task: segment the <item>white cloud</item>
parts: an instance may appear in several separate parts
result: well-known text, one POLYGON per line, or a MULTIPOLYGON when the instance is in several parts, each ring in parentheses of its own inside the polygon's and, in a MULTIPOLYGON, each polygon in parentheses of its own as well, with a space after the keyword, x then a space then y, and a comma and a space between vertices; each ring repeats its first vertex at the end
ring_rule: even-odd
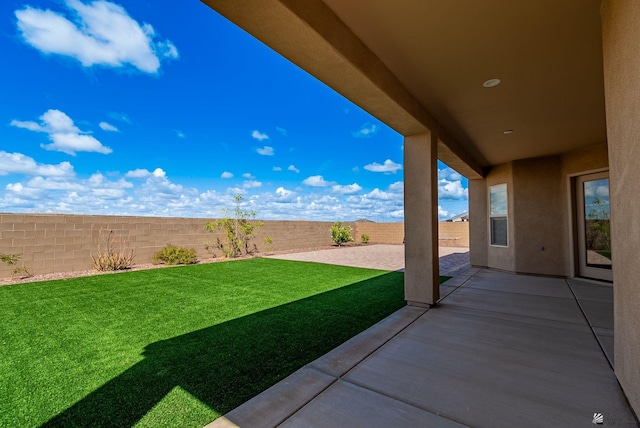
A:
POLYGON ((175 130, 176 134, 177 137, 183 139, 187 138, 186 137, 186 134, 179 130, 175 130))
POLYGON ((44 130, 41 126, 34 122, 30 121, 26 121, 12 120, 13 121, 9 124, 12 126, 36 132, 44 132, 44 130))
MULTIPOLYGON (((33 205, 33 201, 43 197, 47 193, 43 190, 35 188, 26 187, 20 183, 10 183, 5 186, 5 190, 12 193, 4 195, 4 205, 5 206, 24 206, 28 207, 33 205)), ((0 200, 0 207, 1 205, 2 200, 0 200)))
POLYGON ((75 182, 58 178, 44 178, 39 176, 29 180, 25 185, 30 188, 45 190, 70 190, 77 191, 88 190, 88 187, 77 182, 75 182))
POLYGON ((400 181, 396 182, 395 182, 390 185, 389 186, 389 190, 393 192, 400 192, 400 193, 404 192, 404 182, 400 181))
POLYGON ((445 167, 447 168, 439 169, 438 172, 438 179, 441 180, 446 179, 444 180, 451 181, 459 181, 462 179, 462 175, 457 172, 449 167, 445 167))
POLYGON ((254 177, 251 173, 245 173, 241 175, 243 176, 242 177, 246 179, 252 180, 255 179, 255 175, 254 177))
POLYGON ((269 137, 266 133, 262 133, 257 130, 253 130, 251 134, 252 138, 253 138, 259 141, 268 140, 269 138, 269 137))
POLYGON ((282 198, 288 198, 296 194, 295 193, 295 192, 288 190, 283 187, 278 187, 275 192, 276 194, 282 198))
POLYGON ((118 128, 106 122, 100 122, 99 125, 100 128, 105 131, 112 132, 119 132, 118 128))
POLYGON ((319 175, 314 175, 316 176, 311 176, 305 179, 304 179, 302 183, 308 186, 315 187, 325 187, 334 184, 333 182, 326 181, 323 176, 319 175))
POLYGON ((379 126, 378 125, 367 123, 369 124, 364 124, 360 129, 352 134, 355 137, 370 137, 374 135, 379 130, 379 126))
POLYGON ((153 172, 148 175, 146 180, 139 191, 144 196, 140 199, 144 202, 153 201, 158 205, 158 200, 162 200, 173 199, 177 197, 182 197, 185 192, 192 194, 198 192, 194 189, 186 189, 181 185, 173 183, 168 179, 164 170, 160 168, 156 168, 153 172))
POLYGON ((125 177, 132 178, 146 178, 150 177, 165 178, 167 173, 161 168, 156 168, 153 172, 146 169, 137 169, 130 171, 125 174, 125 177))
POLYGON ((93 173, 88 180, 89 185, 94 188, 99 187, 106 187, 112 189, 121 189, 132 188, 133 184, 123 179, 116 181, 109 181, 105 176, 100 173, 93 173))
POLYGON ((600 185, 602 181, 590 181, 584 184, 584 197, 592 197, 605 198, 609 196, 609 190, 608 186, 604 185, 600 185))
POLYGON ((439 180, 438 187, 438 197, 441 199, 451 199, 455 200, 460 199, 468 199, 468 189, 462 187, 461 181, 449 181, 442 179, 444 180, 439 180))
POLYGON ((609 187, 605 185, 603 186, 598 186, 596 189, 596 194, 598 197, 605 198, 609 196, 609 187))
POLYGON ((288 132, 287 130, 281 127, 276 127, 276 129, 281 135, 286 136, 287 136, 288 132))
POLYGON ((234 178, 233 177, 234 175, 232 173, 225 171, 221 174, 221 178, 226 179, 234 178))
POLYGON ((386 192, 381 190, 377 188, 375 188, 375 189, 365 195, 365 197, 370 199, 385 200, 389 200, 395 198, 394 194, 390 192, 386 192))
POLYGON ((18 174, 61 177, 71 177, 75 175, 72 165, 68 162, 62 162, 56 165, 48 164, 40 164, 30 157, 20 153, 9 153, 4 151, 0 151, 0 176, 12 174, 18 174))
POLYGON ((141 25, 129 16, 124 8, 108 1, 98 0, 85 4, 78 0, 65 0, 68 11, 67 15, 49 10, 42 10, 28 6, 15 12, 18 27, 25 42, 44 53, 62 55, 77 59, 85 68, 97 65, 112 67, 122 67, 130 65, 143 72, 150 73, 158 73, 161 59, 177 59, 180 53, 170 40, 159 40, 152 26, 146 23, 141 25))
POLYGON ((134 170, 128 171, 125 175, 126 177, 131 178, 145 178, 153 174, 149 171, 145 169, 136 169, 134 170))
POLYGON ((166 173, 163 169, 159 168, 156 168, 152 173, 153 176, 155 177, 162 178, 166 178, 166 173))
MULTIPOLYGON (((377 221, 400 221, 404 218, 403 201, 403 181, 396 181, 387 186, 365 190, 357 183, 342 185, 325 180, 321 175, 308 177, 305 184, 295 188, 276 186, 269 188, 257 180, 245 180, 237 187, 214 189, 194 189, 171 181, 164 169, 133 169, 120 176, 113 172, 106 175, 95 173, 89 177, 77 178, 69 163, 64 176, 39 174, 47 170, 65 173, 58 165, 39 165, 23 155, 14 156, 0 151, 0 172, 4 166, 22 165, 21 169, 32 176, 22 180, 16 179, 0 188, 0 211, 25 212, 66 212, 82 214, 177 216, 214 218, 220 215, 220 208, 233 208, 235 195, 240 193, 246 197, 243 201, 250 210, 255 210, 261 219, 336 221, 346 221, 362 218, 368 218, 377 221)), ((465 199, 441 200, 438 213, 441 220, 466 210, 465 199)), ((459 193, 456 182, 441 182, 440 187, 454 195, 459 193)), ((9 174, 16 173, 16 166, 9 174)))
POLYGON ((246 194, 247 192, 247 190, 243 188, 237 187, 233 187, 231 188, 227 188, 226 190, 226 194, 229 195, 246 194))
POLYGON ((346 185, 335 185, 331 188, 333 193, 337 193, 343 195, 353 194, 357 193, 362 190, 362 189, 363 188, 356 183, 352 183, 354 184, 346 185))
POLYGON ((278 166, 274 166, 272 169, 272 170, 277 172, 282 171, 282 168, 278 166))
POLYGON ((274 155, 274 151, 273 147, 267 146, 262 147, 264 148, 259 148, 256 150, 258 154, 266 156, 272 156, 274 155))
POLYGON ((58 151, 75 156, 77 152, 96 152, 104 154, 108 154, 112 152, 110 148, 102 145, 102 143, 94 137, 76 127, 72 119, 63 112, 54 109, 50 109, 42 115, 40 124, 34 122, 13 120, 10 125, 20 128, 27 129, 31 131, 38 132, 47 133, 52 143, 40 146, 48 150, 58 151))
POLYGON ((298 168, 297 168, 293 165, 289 165, 287 169, 290 171, 292 171, 296 173, 299 173, 300 172, 298 168))
POLYGON ((258 181, 254 180, 248 180, 243 183, 243 188, 246 189, 251 189, 258 188, 262 186, 262 183, 258 181))
POLYGON ((364 169, 373 172, 379 172, 387 174, 395 174, 398 170, 402 169, 402 165, 394 162, 389 159, 386 159, 383 164, 379 164, 375 162, 364 166, 364 169))

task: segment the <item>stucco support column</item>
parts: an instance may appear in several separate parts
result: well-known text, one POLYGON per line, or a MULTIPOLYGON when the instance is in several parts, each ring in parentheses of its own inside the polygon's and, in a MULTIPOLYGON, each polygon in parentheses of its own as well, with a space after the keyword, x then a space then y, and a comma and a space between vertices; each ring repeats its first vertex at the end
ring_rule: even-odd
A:
POLYGON ((405 299, 408 304, 425 307, 434 305, 439 298, 438 224, 437 153, 437 136, 432 133, 427 133, 404 137, 404 216, 405 238, 405 277, 404 281, 405 299))
POLYGON ((640 54, 640 28, 637 23, 640 12, 640 3, 636 0, 604 0, 601 9, 603 40, 604 80, 608 151, 610 168, 611 234, 613 265, 615 372, 628 399, 636 414, 640 415, 640 285, 640 247, 639 243, 640 225, 638 194, 640 190, 640 123, 637 119, 640 115, 640 54))

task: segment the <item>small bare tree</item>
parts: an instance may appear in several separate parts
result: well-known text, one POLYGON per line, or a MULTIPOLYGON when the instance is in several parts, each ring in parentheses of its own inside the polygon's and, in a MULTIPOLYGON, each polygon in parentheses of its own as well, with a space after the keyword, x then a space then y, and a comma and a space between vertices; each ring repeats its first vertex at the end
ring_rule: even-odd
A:
POLYGON ((255 211, 242 211, 240 204, 242 200, 242 195, 238 194, 235 196, 236 206, 233 211, 226 208, 222 208, 223 218, 207 223, 205 227, 208 232, 215 232, 221 230, 225 233, 224 239, 216 238, 216 243, 206 242, 205 247, 209 252, 214 248, 220 249, 226 258, 232 258, 238 257, 244 254, 249 254, 257 250, 256 245, 251 246, 251 241, 255 236, 255 232, 264 224, 259 221, 255 222, 251 221, 256 215, 255 211))

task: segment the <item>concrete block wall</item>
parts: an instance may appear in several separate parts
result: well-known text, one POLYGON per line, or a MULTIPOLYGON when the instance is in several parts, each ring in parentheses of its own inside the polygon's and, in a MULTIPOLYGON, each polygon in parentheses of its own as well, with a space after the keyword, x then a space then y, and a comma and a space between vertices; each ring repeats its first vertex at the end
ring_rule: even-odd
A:
MULTIPOLYGON (((404 223, 384 223, 360 222, 356 224, 353 236, 356 242, 360 242, 362 234, 367 234, 370 238, 370 243, 391 244, 403 244, 405 234, 404 223)), ((469 222, 441 222, 438 224, 439 242, 439 246, 450 247, 469 247, 469 222)))
MULTIPOLYGON (((22 254, 21 265, 27 266, 33 275, 93 269, 92 255, 96 254, 99 248, 105 250, 109 236, 114 243, 135 251, 134 264, 150 263, 155 253, 167 244, 196 249, 201 259, 222 255, 219 249, 209 253, 205 248, 206 242, 216 242, 216 237, 225 238, 222 232, 210 233, 205 230, 205 224, 212 219, 187 218, 145 217, 0 213, 0 254, 22 254)), ((253 242, 260 252, 281 251, 324 247, 332 245, 330 234, 331 222, 292 221, 264 221, 264 226, 258 230, 253 242), (272 239, 270 244, 265 243, 266 236, 272 239)), ((348 222, 343 225, 352 227, 354 240, 359 244, 362 234, 369 234, 371 243, 392 244, 402 244, 404 237, 404 223, 358 223, 348 222)), ((468 245, 468 223, 440 223, 441 246, 453 241, 456 246, 468 245)), ((11 268, 0 262, 0 278, 11 277, 11 268)))
POLYGON ((373 244, 377 243, 392 244, 403 244, 404 238, 404 223, 385 223, 363 222, 358 222, 352 235, 356 243, 357 242, 361 242, 361 236, 364 234, 368 235, 370 239, 369 242, 373 244))
POLYGON ((469 247, 469 222, 440 222, 438 226, 439 238, 439 246, 446 247, 469 247))

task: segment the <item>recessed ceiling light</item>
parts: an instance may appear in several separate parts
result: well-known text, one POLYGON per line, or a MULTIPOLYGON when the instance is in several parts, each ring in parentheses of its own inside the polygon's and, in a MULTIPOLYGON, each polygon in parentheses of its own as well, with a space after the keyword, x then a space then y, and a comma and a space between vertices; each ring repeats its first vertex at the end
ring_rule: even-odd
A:
POLYGON ((515 131, 513 130, 506 130, 502 132, 506 135, 511 134, 515 131))
POLYGON ((501 80, 499 79, 489 79, 483 83, 483 86, 489 88, 494 87, 501 83, 501 80))

